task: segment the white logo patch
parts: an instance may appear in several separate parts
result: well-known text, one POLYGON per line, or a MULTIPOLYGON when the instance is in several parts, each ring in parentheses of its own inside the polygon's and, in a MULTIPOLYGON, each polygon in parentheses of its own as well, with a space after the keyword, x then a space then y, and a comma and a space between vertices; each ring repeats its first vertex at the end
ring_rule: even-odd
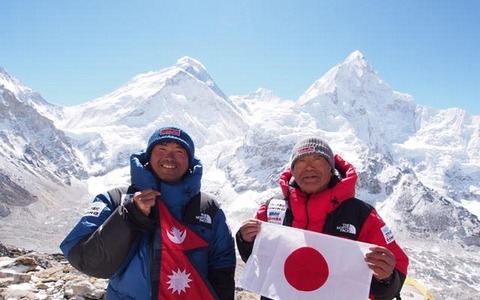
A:
POLYGON ((392 232, 387 225, 384 225, 381 229, 382 232, 384 236, 386 243, 388 244, 394 241, 395 240, 392 232))
POLYGON ((271 199, 268 205, 267 210, 267 222, 270 223, 279 224, 283 224, 283 223, 287 209, 285 200, 281 199, 271 199))
POLYGON ((337 230, 344 233, 347 233, 355 235, 356 233, 356 228, 351 224, 344 223, 340 226, 337 226, 337 230))
POLYGON ((102 202, 93 202, 87 210, 84 215, 85 216, 99 217, 100 214, 106 206, 106 204, 102 202))
POLYGON ((199 214, 201 215, 194 217, 200 222, 204 222, 202 223, 210 224, 212 223, 212 219, 211 219, 210 215, 203 213, 199 214))

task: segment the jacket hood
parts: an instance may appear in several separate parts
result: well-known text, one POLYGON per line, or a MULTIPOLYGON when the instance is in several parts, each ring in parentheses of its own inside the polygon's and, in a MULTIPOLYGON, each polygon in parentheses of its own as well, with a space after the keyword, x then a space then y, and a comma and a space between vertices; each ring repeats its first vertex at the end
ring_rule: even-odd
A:
POLYGON ((200 161, 195 158, 194 161, 194 167, 184 177, 181 182, 173 184, 169 184, 158 180, 156 190, 159 190, 161 194, 160 198, 165 204, 170 211, 177 219, 181 219, 182 211, 192 197, 200 192, 201 188, 201 180, 203 172, 203 167, 200 161))
POLYGON ((160 198, 175 217, 180 219, 183 209, 191 198, 195 195, 200 192, 201 186, 201 180, 203 173, 203 166, 200 160, 195 157, 192 161, 192 166, 183 177, 181 181, 177 183, 171 184, 166 183, 159 180, 148 167, 145 167, 146 159, 145 151, 131 155, 130 162, 131 185, 138 190, 154 189, 161 193, 160 198))
MULTIPOLYGON (((342 202, 355 196, 355 185, 358 178, 354 166, 346 161, 337 154, 334 157, 336 173, 338 173, 338 178, 333 177, 337 175, 331 175, 333 176, 332 181, 337 181, 333 186, 328 188, 328 189, 318 193, 312 194, 312 196, 317 195, 327 196, 331 202, 332 201, 338 205, 342 202)), ((296 193, 307 195, 300 190, 297 184, 296 184, 290 168, 288 168, 281 174, 279 182, 281 188, 284 196, 287 198, 294 188, 296 193)))

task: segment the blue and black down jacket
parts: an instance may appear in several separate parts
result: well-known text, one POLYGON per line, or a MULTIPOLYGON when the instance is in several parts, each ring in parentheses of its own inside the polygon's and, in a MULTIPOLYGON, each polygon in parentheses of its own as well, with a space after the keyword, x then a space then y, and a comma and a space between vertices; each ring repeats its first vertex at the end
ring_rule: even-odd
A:
MULTIPOLYGON (((142 214, 133 202, 123 201, 119 204, 111 191, 96 196, 89 209, 63 241, 60 246, 64 255, 74 267, 88 275, 101 278, 109 278, 106 299, 158 299, 158 280, 160 272, 159 251, 161 241, 157 223, 159 214, 151 213, 148 217, 142 214)), ((198 213, 186 208, 192 199, 199 198, 203 164, 195 158, 194 166, 181 182, 176 184, 167 184, 158 180, 140 163, 142 154, 132 155, 131 168, 131 177, 132 183, 127 193, 153 188, 161 192, 160 198, 174 217, 182 222, 208 242, 208 247, 192 251, 190 258, 200 274, 211 286, 219 299, 234 299, 234 277, 236 260, 234 241, 224 213, 215 200, 210 198, 209 212, 212 222, 206 226, 194 220, 198 213), (186 210, 189 217, 185 217, 186 210)), ((152 211, 157 211, 155 206, 152 211)))

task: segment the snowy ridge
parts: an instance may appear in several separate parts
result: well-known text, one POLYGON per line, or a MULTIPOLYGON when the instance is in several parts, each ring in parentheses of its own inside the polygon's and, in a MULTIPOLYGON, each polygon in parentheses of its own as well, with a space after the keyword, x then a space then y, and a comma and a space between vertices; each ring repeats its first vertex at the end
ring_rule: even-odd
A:
POLYGON ((40 94, 33 90, 27 87, 21 82, 16 78, 10 75, 5 69, 0 66, 0 87, 11 92, 17 99, 35 108, 37 112, 50 119, 62 117, 63 111, 61 107, 51 104, 44 99, 40 94))

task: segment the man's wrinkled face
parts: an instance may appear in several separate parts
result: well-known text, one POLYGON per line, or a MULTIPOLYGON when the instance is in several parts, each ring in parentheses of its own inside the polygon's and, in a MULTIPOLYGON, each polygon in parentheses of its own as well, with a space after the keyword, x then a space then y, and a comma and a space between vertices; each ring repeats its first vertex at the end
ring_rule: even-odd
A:
POLYGON ((293 166, 292 173, 295 179, 301 190, 309 194, 316 193, 327 189, 329 183, 331 178, 332 172, 331 168, 326 158, 321 155, 316 154, 310 154, 302 157, 297 160, 293 166))
POLYGON ((155 174, 163 181, 169 183, 175 183, 180 181, 187 171, 189 166, 189 159, 187 151, 183 146, 175 142, 167 142, 163 143, 159 143, 153 147, 150 159, 150 165, 155 174))

